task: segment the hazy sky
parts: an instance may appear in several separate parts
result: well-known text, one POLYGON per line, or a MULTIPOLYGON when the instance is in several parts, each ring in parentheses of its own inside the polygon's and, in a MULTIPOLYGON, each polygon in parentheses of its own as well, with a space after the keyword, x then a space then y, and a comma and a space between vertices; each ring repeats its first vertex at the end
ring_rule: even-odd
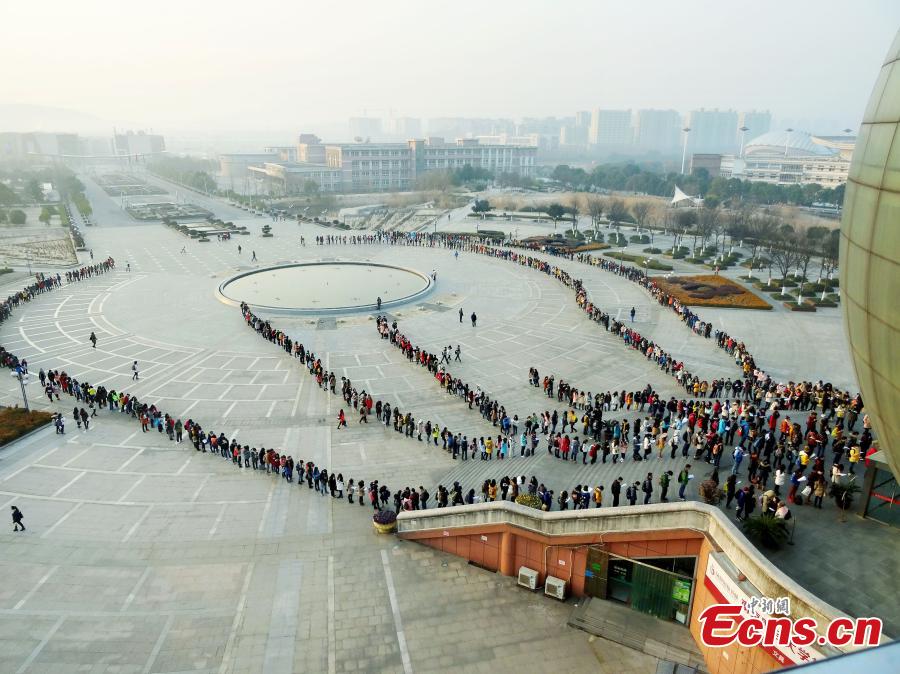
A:
POLYGON ((626 1, 391 0, 354 2, 180 0, 145 3, 99 0, 2 3, 4 55, 0 73, 0 103, 23 103, 62 107, 89 113, 118 124, 138 124, 160 130, 261 131, 299 131, 327 121, 341 122, 354 115, 388 116, 390 110, 413 117, 571 115, 577 109, 632 107, 770 109, 777 117, 844 120, 855 128, 882 60, 900 24, 900 0, 788 0, 741 3, 720 0, 626 1))

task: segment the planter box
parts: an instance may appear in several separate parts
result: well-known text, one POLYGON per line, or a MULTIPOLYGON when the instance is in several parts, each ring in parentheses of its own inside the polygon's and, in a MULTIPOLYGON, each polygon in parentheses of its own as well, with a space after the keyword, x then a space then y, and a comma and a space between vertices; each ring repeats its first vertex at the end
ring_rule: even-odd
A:
POLYGON ((390 534, 395 532, 397 527, 396 522, 388 524, 380 524, 373 521, 373 526, 377 533, 382 534, 390 534))

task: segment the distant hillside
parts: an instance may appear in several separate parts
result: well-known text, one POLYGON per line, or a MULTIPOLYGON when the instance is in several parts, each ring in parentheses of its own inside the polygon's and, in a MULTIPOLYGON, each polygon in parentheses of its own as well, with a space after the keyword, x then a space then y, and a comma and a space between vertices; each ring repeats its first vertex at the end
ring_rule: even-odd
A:
POLYGON ((111 135, 113 126, 111 122, 89 114, 61 108, 26 104, 0 104, 0 132, 66 132, 90 135, 111 135))

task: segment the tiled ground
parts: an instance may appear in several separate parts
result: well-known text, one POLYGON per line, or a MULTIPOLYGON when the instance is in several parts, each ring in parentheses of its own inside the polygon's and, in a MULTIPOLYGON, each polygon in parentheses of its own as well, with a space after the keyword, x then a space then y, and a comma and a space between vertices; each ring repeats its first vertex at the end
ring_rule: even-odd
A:
MULTIPOLYGON (((7 581, 0 590, 0 672, 392 672, 517 670, 545 662, 568 671, 654 671, 655 661, 565 627, 568 607, 520 592, 508 581, 426 548, 374 535, 366 506, 350 505, 195 451, 104 410, 86 434, 69 422, 65 437, 46 430, 0 452, 0 510, 15 502, 26 515, 27 535, 2 535, 0 566, 7 581)), ((256 236, 263 221, 216 203, 219 216, 248 224, 255 234, 229 243, 194 243, 159 225, 137 225, 89 184, 99 225, 87 233, 97 259, 111 255, 133 267, 38 298, 0 327, 0 344, 28 358, 33 372, 49 366, 112 388, 129 390, 177 415, 257 446, 274 446, 342 472, 346 479, 378 479, 394 488, 460 481, 471 486, 504 473, 535 475, 558 491, 582 482, 606 484, 619 475, 635 480, 648 470, 679 469, 682 460, 594 467, 561 463, 540 451, 534 458, 456 464, 440 449, 407 439, 376 424, 334 429, 341 399, 323 394, 286 355, 245 328, 236 309, 217 302, 213 291, 224 278, 247 265, 253 248, 264 265, 282 260, 331 258, 394 261, 438 273, 438 285, 421 305, 401 307, 392 314, 415 341, 429 347, 460 343, 464 359, 452 369, 493 394, 521 416, 551 402, 523 383, 530 365, 593 390, 654 385, 666 392, 677 392, 654 368, 580 315, 564 290, 550 279, 506 263, 438 250, 312 246, 315 230, 276 222, 274 240, 256 236), (459 308, 479 313, 479 328, 457 322, 459 308), (131 361, 140 361, 141 381, 131 382, 131 361), (86 339, 93 330, 100 340, 94 350, 86 339)), ((273 319, 324 358, 327 366, 381 398, 466 434, 487 435, 492 429, 376 336, 371 316, 351 316, 321 323, 314 318, 273 319)), ((859 613, 884 606, 896 587, 896 536, 854 521, 839 525, 834 509, 798 515, 797 545, 775 561, 834 604, 859 613), (886 552, 883 563, 862 582, 854 570, 875 542, 886 552), (817 548, 837 526, 855 545, 817 548)), ((676 323, 633 285, 592 269, 580 272, 597 300, 623 314, 635 305, 639 327, 710 376, 735 370, 727 357, 676 323)), ((721 313, 723 326, 761 342, 777 320, 809 330, 810 317, 721 313)), ((847 377, 848 365, 787 349, 771 366, 847 377)), ((826 315, 819 324, 823 348, 838 351, 844 337, 826 315)), ((36 386, 28 388, 34 405, 71 412, 71 404, 48 404, 36 386)), ((0 394, 6 404, 17 401, 17 382, 3 379, 0 394)))

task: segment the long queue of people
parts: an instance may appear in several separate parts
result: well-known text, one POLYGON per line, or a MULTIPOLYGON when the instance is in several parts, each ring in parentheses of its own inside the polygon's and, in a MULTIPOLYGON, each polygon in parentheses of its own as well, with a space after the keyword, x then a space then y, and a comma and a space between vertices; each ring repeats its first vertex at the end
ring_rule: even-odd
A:
MULTIPOLYGON (((333 476, 326 469, 318 470, 319 478, 315 477, 317 467, 301 460, 296 462, 289 456, 285 456, 272 450, 257 450, 245 445, 238 445, 232 438, 229 443, 228 439, 214 433, 208 434, 193 420, 187 420, 184 424, 153 406, 140 403, 131 396, 113 391, 109 392, 101 387, 94 387, 84 381, 80 383, 62 373, 52 370, 48 377, 54 387, 76 397, 88 401, 88 405, 95 405, 115 411, 130 413, 132 417, 138 418, 145 432, 156 428, 160 433, 166 432, 173 441, 181 440, 183 434, 187 433, 198 451, 210 451, 210 447, 215 447, 218 453, 222 453, 240 468, 252 466, 280 475, 289 481, 293 481, 294 474, 305 476, 307 484, 315 483, 320 491, 324 491, 326 484, 329 493, 343 495, 343 490, 337 487, 346 486, 349 492, 349 482, 344 486, 341 474, 333 476), (255 453, 256 461, 252 460, 255 453)), ((741 424, 735 424, 734 434, 740 432, 742 437, 741 447, 746 440, 748 449, 762 449, 768 460, 773 453, 776 459, 780 459, 776 452, 781 440, 788 436, 791 450, 797 449, 804 439, 808 440, 805 447, 796 453, 796 462, 805 467, 811 460, 810 448, 816 453, 812 474, 816 477, 816 493, 820 481, 817 473, 823 473, 823 465, 819 465, 819 451, 824 452, 824 447, 835 432, 829 423, 833 418, 839 420, 834 425, 842 430, 845 418, 848 423, 848 431, 852 432, 852 422, 845 409, 843 416, 839 415, 840 407, 824 411, 818 430, 812 430, 820 436, 818 440, 807 424, 807 432, 805 436, 796 430, 795 425, 789 426, 789 432, 782 431, 781 437, 770 449, 768 433, 765 437, 765 443, 754 448, 750 440, 755 430, 759 434, 763 429, 760 422, 763 418, 771 429, 774 414, 767 417, 760 408, 753 417, 751 406, 737 408, 738 414, 742 419, 741 424), (810 439, 817 441, 811 444, 810 439), (805 455, 805 463, 801 455, 805 455)), ((366 423, 368 414, 374 409, 377 418, 388 426, 393 419, 395 431, 403 433, 409 437, 416 435, 423 441, 423 431, 428 431, 427 426, 431 426, 430 433, 425 433, 424 440, 431 439, 436 446, 441 438, 445 449, 455 455, 468 451, 483 458, 490 458, 492 440, 478 442, 474 440, 467 442, 457 434, 450 433, 446 428, 439 431, 436 424, 417 422, 411 418, 410 414, 402 414, 396 409, 392 409, 389 403, 373 402, 372 398, 365 391, 357 392, 348 379, 342 378, 342 394, 345 401, 356 409, 360 409, 360 423, 366 423)), ((677 423, 669 422, 664 415, 660 424, 647 424, 644 435, 659 438, 665 428, 667 438, 673 427, 679 431, 679 423, 687 424, 694 433, 696 438, 705 438, 704 448, 711 447, 706 453, 706 459, 715 465, 714 471, 719 467, 715 457, 721 455, 721 451, 715 452, 714 436, 718 436, 721 442, 727 437, 730 444, 734 439, 733 433, 730 437, 726 426, 724 435, 718 431, 724 417, 720 410, 717 418, 715 414, 710 419, 699 413, 699 409, 686 406, 678 410, 676 401, 676 412, 681 412, 677 423), (718 417, 715 433, 700 434, 710 428, 718 417), (694 423, 690 426, 692 414, 694 423)), ((292 341, 288 336, 252 314, 247 306, 243 304, 242 309, 246 322, 268 340, 281 346, 289 353, 302 360, 316 380, 319 386, 336 395, 336 378, 334 373, 326 372, 322 366, 322 361, 304 349, 303 345, 292 341)), ((510 419, 503 408, 478 390, 476 396, 465 395, 471 408, 478 397, 479 410, 486 418, 512 432, 513 438, 518 431, 518 417, 510 419)), ((551 415, 545 415, 539 420, 533 414, 524 421, 523 426, 530 437, 535 434, 535 429, 539 428, 548 435, 553 432, 549 430, 553 423, 551 415)), ((391 492, 385 485, 377 486, 374 493, 378 498, 373 498, 371 487, 378 482, 370 482, 365 490, 371 503, 377 508, 386 506, 391 492)), ((445 504, 456 500, 456 493, 460 490, 459 485, 455 485, 449 491, 442 486, 438 487, 436 497, 438 505, 445 504)), ((645 403, 653 406, 647 411, 652 413, 647 419, 657 419, 663 410, 667 410, 672 401, 663 406, 659 400, 646 399, 645 403)), ((765 488, 767 475, 757 462, 751 481, 765 488)), ((445 374, 439 380, 442 385, 449 381, 448 392, 459 394, 458 381, 454 384, 452 378, 445 374)), ((557 437, 552 444, 548 443, 548 451, 562 453, 562 445, 564 438, 557 437)), ((512 453, 508 444, 504 447, 501 435, 497 442, 498 456, 505 456, 512 453)), ((399 504, 404 507, 404 493, 409 492, 408 488, 395 493, 395 507, 398 502, 396 496, 400 495, 399 504)), ((864 417, 864 429, 863 436, 868 436, 867 442, 871 443, 871 431, 864 417)), ((520 447, 520 455, 529 451, 533 454, 534 446, 527 448, 524 443, 520 447)), ((354 481, 355 491, 359 497, 359 483, 366 485, 365 481, 354 481)), ((538 488, 536 492, 545 504, 546 490, 542 492, 538 488)), ((792 487, 796 477, 798 487, 803 476, 791 475, 792 487)), ((620 437, 628 438, 628 427, 623 424, 625 433, 620 433, 620 437)), ((740 467, 741 461, 736 454, 734 466, 740 467)), ((643 460, 649 459, 642 442, 643 460)), ((639 423, 635 433, 635 441, 641 433, 639 423)), ((752 454, 748 464, 748 472, 754 464, 752 454)), ((778 487, 778 472, 782 468, 776 467, 776 475, 775 486, 778 487)), ((573 453, 576 459, 584 451, 579 447, 580 451, 573 453)), ((746 497, 734 496, 744 503, 748 502, 746 497)), ((647 490, 643 488, 648 486, 646 480, 641 487, 646 496, 647 490)), ((437 367, 433 357, 428 367, 437 367)), ((609 429, 611 434, 615 434, 615 423, 609 429)), ((572 432, 576 428, 569 415, 572 432)), ((653 480, 651 476, 649 486, 652 493, 653 480)), ((663 475, 671 476, 671 471, 664 471, 663 475)), ((778 406, 775 404, 773 412, 778 413, 778 406)), ((381 331, 385 321, 379 321, 381 331)), ((602 406, 596 404, 596 410, 602 410, 602 406)), ((626 500, 632 501, 627 495, 628 487, 626 487, 626 500)), ((701 457, 702 453, 695 453, 695 457, 701 457)), ((693 406, 702 401, 692 401, 693 406)), ((850 456, 852 462, 853 450, 852 446, 850 456)), ((92 410, 92 417, 96 415, 96 411, 92 410)), ((413 358, 417 357, 413 348, 413 358)), ((791 458, 791 468, 795 461, 791 458)), ((487 494, 490 496, 490 483, 487 494)), ((713 401, 704 401, 707 405, 713 401)), ((596 460, 596 454, 590 458, 596 460)), ((78 416, 83 416, 79 409, 78 416)), ((675 450, 671 452, 674 459, 675 450)), ((717 400, 713 406, 719 405, 717 400)), ((585 490, 583 486, 579 494, 585 490)), ((463 384, 463 391, 467 387, 463 384)), ((570 454, 572 448, 569 444, 570 454)), ((467 502, 464 496, 463 502, 467 502)), ((340 417, 344 416, 342 411, 340 417)))
MULTIPOLYGON (((0 303, 0 324, 10 318, 14 310, 20 306, 33 300, 43 294, 63 287, 62 277, 59 273, 53 274, 36 273, 33 281, 21 289, 11 294, 0 303)), ((66 282, 70 283, 104 273, 115 268, 115 261, 110 257, 103 262, 93 265, 88 265, 72 271, 66 272, 66 282)), ((20 359, 0 345, 0 365, 27 373, 28 369, 27 359, 20 359)))
POLYGON ((628 348, 641 352, 647 358, 656 362, 660 369, 670 375, 693 397, 721 397, 725 395, 751 400, 781 398, 786 409, 803 409, 812 402, 826 410, 840 406, 852 406, 857 414, 862 410, 860 395, 835 389, 830 383, 802 381, 778 383, 760 368, 744 342, 722 331, 712 331, 712 324, 659 288, 652 278, 638 268, 582 253, 572 254, 545 248, 542 253, 585 264, 621 276, 647 289, 661 305, 668 306, 692 331, 714 340, 717 346, 733 357, 741 373, 740 377, 715 379, 710 383, 687 371, 683 362, 632 328, 624 321, 617 321, 590 300, 581 280, 575 278, 563 269, 537 257, 520 251, 536 251, 536 246, 514 243, 499 247, 500 241, 459 234, 443 233, 410 233, 389 232, 367 235, 317 236, 317 245, 392 245, 438 247, 475 253, 509 261, 532 268, 554 278, 574 291, 576 301, 590 318, 621 338, 628 348))

